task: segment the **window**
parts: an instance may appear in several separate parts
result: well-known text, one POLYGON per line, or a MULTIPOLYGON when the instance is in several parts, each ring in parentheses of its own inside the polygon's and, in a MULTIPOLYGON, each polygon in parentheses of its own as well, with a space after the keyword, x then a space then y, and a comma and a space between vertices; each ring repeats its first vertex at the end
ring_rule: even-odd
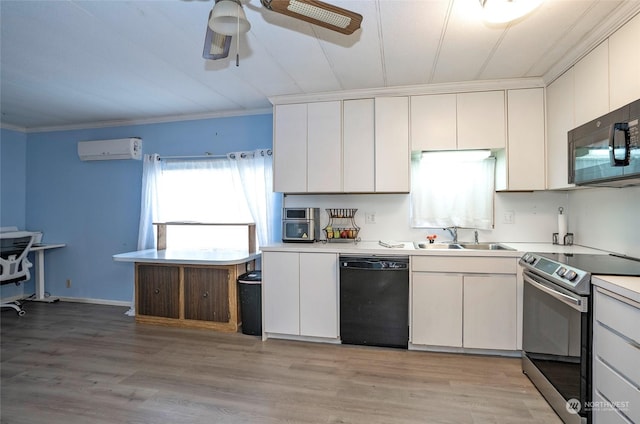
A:
POLYGON ((454 226, 467 228, 488 229, 493 228, 493 195, 495 188, 495 158, 490 157, 491 151, 445 151, 441 152, 415 152, 412 159, 411 218, 412 226, 418 228, 441 228, 454 226))

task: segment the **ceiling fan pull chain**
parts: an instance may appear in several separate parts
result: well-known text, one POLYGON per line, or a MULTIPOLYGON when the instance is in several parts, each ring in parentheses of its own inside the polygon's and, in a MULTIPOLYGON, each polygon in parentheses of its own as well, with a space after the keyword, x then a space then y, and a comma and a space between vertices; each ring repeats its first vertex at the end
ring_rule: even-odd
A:
MULTIPOLYGON (((239 43, 240 23, 240 13, 238 13, 237 16, 237 28, 236 47, 236 67, 239 67, 239 43)), ((238 9, 242 8, 241 7, 239 3, 238 5, 238 9)))

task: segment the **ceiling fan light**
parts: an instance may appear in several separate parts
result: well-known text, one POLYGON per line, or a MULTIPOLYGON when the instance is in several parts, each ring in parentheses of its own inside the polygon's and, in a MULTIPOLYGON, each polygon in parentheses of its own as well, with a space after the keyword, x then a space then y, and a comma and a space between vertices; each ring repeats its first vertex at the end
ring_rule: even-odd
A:
POLYGON ((351 21, 350 17, 321 8, 308 3, 304 3, 296 0, 291 0, 287 8, 289 11, 326 23, 343 29, 348 27, 351 21))
POLYGON ((235 35, 238 33, 245 33, 249 31, 251 27, 239 0, 217 0, 212 10, 211 17, 208 24, 211 29, 216 33, 224 35, 235 35))
POLYGON ((494 24, 502 24, 514 21, 527 15, 539 7, 543 0, 478 0, 483 8, 483 17, 486 22, 494 24))

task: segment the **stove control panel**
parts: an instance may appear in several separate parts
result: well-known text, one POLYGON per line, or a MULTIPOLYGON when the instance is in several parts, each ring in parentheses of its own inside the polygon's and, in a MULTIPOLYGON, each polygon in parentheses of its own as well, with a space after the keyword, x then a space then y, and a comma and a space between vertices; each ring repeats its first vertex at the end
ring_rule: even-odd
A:
POLYGON ((526 253, 521 257, 520 264, 526 268, 532 269, 536 272, 545 276, 549 279, 568 288, 574 289, 579 287, 588 286, 590 281, 590 275, 589 273, 573 267, 536 254, 526 253))

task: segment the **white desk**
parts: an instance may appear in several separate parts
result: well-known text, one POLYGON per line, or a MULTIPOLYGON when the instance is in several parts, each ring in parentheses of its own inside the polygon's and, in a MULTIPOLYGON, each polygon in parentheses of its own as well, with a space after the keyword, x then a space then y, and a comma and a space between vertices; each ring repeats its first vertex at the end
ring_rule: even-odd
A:
POLYGON ((37 301, 50 303, 59 301, 59 298, 55 297, 45 296, 45 282, 44 273, 45 269, 44 258, 45 251, 51 249, 65 247, 67 244, 33 244, 30 250, 36 253, 36 265, 35 272, 36 276, 35 285, 36 290, 35 297, 32 301, 37 301))

